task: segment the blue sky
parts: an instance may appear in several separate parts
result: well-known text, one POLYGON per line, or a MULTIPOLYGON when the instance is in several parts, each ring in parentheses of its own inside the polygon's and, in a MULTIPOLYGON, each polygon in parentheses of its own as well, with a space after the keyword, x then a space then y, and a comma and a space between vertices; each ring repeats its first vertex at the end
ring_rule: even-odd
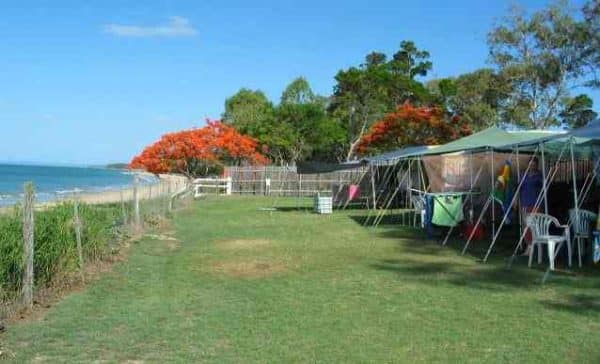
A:
MULTIPOLYGON (((127 160, 165 132, 202 125, 206 117, 217 118, 222 113, 224 100, 242 87, 259 88, 276 101, 286 84, 299 75, 307 77, 316 91, 322 94, 331 94, 334 76, 339 69, 360 63, 365 54, 373 50, 393 52, 402 40, 414 40, 418 47, 429 51, 434 65, 432 77, 452 76, 486 66, 487 57, 486 34, 496 19, 504 14, 513 1, 396 1, 285 1, 125 1, 121 0, 69 1, 21 1, 3 2, 0 26, 0 121, 1 128, 0 161, 72 164, 97 164, 127 160)), ((545 6, 547 1, 520 2, 527 9, 535 10, 545 6)), ((600 94, 594 93, 596 109, 600 103, 600 94)))

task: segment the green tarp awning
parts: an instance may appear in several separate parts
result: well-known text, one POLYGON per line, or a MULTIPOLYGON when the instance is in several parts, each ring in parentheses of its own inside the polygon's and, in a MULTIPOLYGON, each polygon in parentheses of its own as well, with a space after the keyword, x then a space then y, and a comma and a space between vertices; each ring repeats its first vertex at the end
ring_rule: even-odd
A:
POLYGON ((448 154, 469 151, 473 152, 484 151, 490 149, 509 151, 518 145, 523 146, 523 153, 528 150, 526 146, 534 146, 538 143, 554 139, 561 139, 568 135, 563 132, 540 130, 514 131, 507 131, 498 127, 492 127, 459 139, 440 146, 425 146, 409 147, 362 159, 365 163, 378 165, 393 164, 399 160, 414 157, 448 154))
POLYGON ((483 150, 491 148, 494 149, 499 149, 506 146, 541 139, 552 136, 557 134, 557 132, 537 130, 527 131, 507 131, 497 127, 492 127, 479 132, 443 145, 431 150, 426 151, 421 155, 436 155, 454 153, 468 151, 483 150))

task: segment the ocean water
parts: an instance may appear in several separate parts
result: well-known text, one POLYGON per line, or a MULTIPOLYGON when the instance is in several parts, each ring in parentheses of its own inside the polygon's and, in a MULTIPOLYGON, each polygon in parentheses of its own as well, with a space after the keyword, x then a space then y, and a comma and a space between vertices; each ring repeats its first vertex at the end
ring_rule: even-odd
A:
MULTIPOLYGON (((34 183, 36 190, 36 202, 43 202, 55 200, 71 194, 76 190, 81 190, 85 192, 98 192, 119 189, 132 186, 134 182, 134 175, 126 171, 96 168, 62 167, 0 164, 0 206, 12 205, 22 200, 24 183, 30 181, 34 183)), ((142 176, 142 184, 152 184, 157 182, 156 178, 142 176)))

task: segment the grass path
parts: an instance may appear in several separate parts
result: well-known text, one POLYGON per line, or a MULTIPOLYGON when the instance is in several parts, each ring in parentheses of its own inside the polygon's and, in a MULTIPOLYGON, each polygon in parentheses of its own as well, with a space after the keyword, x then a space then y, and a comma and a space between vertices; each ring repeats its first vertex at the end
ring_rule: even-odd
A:
POLYGON ((485 266, 471 257, 458 257, 456 250, 420 240, 414 232, 391 227, 367 230, 352 218, 361 212, 336 213, 331 218, 293 210, 295 201, 280 199, 278 205, 289 208, 270 213, 259 208, 271 206, 272 200, 238 197, 197 202, 190 210, 179 213, 175 220, 175 241, 150 236, 134 246, 129 259, 83 291, 71 294, 49 311, 44 320, 12 327, 0 337, 2 347, 17 362, 275 362, 581 362, 600 361, 600 279, 597 274, 555 276, 545 287, 536 283, 541 271, 524 269, 522 263, 513 271, 505 271, 500 257, 485 266))

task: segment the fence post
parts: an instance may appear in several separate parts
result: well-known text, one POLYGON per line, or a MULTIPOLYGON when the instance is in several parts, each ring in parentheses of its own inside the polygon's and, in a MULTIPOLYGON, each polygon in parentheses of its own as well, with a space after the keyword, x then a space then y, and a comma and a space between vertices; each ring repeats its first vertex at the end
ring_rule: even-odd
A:
POLYGON ((74 224, 76 236, 76 242, 77 246, 78 258, 79 265, 82 282, 84 281, 84 273, 83 269, 84 265, 83 258, 82 242, 81 233, 81 221, 79 213, 79 192, 77 191, 75 192, 74 207, 74 224))
POLYGON ((121 210, 123 220, 123 224, 126 225, 128 224, 128 219, 126 211, 124 196, 123 189, 120 189, 121 210))
POLYGON ((139 234, 141 227, 140 206, 139 185, 139 176, 135 176, 133 193, 134 195, 134 215, 135 229, 139 234))
POLYGON ((34 274, 34 209, 35 191, 33 183, 29 182, 24 185, 24 198, 23 221, 24 260, 23 285, 22 289, 23 303, 29 308, 33 308, 33 296, 34 274))
POLYGON ((231 195, 232 193, 232 177, 230 176, 227 177, 226 186, 226 195, 231 195))

